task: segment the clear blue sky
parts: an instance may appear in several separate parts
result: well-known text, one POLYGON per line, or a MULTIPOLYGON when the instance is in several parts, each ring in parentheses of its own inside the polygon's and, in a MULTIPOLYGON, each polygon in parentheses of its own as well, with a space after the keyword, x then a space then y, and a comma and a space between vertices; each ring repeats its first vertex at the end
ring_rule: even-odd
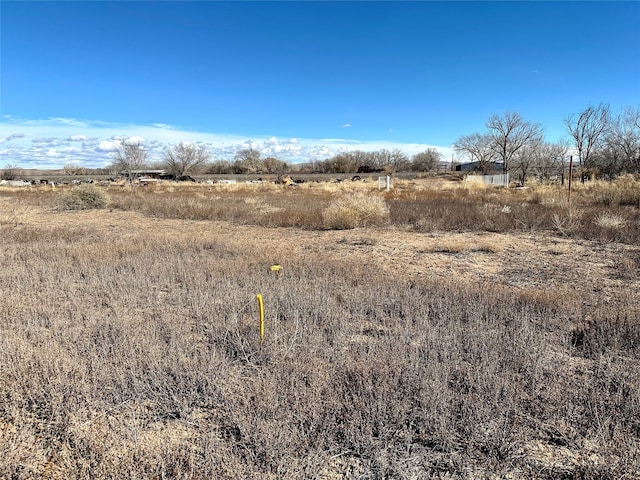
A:
POLYGON ((248 144, 289 161, 322 158, 342 149, 404 148, 409 154, 433 145, 449 156, 451 146, 458 136, 482 131, 489 114, 518 110, 525 119, 545 125, 548 140, 555 141, 566 135, 563 118, 591 104, 606 102, 614 108, 640 105, 640 2, 123 2, 22 2, 0 1, 1 38, 0 165, 17 164, 25 167, 77 163, 93 166, 108 163, 112 141, 126 137, 141 137, 152 155, 159 156, 164 146, 181 141, 199 142, 211 148, 215 158, 232 157, 234 151, 248 144))

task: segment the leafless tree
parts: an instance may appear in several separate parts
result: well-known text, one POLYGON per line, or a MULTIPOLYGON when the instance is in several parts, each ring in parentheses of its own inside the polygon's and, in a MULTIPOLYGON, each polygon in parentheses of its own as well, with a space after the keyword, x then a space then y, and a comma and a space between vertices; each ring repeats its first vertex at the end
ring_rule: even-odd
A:
POLYGON ((389 150, 385 149, 382 149, 372 153, 373 161, 372 167, 378 169, 382 169, 390 171, 401 171, 409 168, 409 159, 407 154, 398 149, 389 150))
POLYGON ((525 147, 534 145, 542 141, 544 132, 541 125, 524 120, 518 112, 511 112, 507 111, 503 116, 492 114, 487 121, 486 125, 491 141, 492 148, 503 165, 503 173, 509 171, 509 163, 519 150, 525 147))
POLYGON ((84 167, 80 166, 71 164, 68 164, 63 167, 63 172, 67 175, 86 175, 87 171, 88 170, 84 167))
POLYGON ((260 151, 251 148, 248 148, 239 150, 235 155, 234 169, 235 173, 259 173, 263 168, 260 151))
POLYGON ((487 134, 474 133, 474 134, 459 137, 454 144, 454 149, 459 153, 468 155, 472 161, 478 162, 479 166, 479 170, 485 173, 489 170, 490 164, 496 157, 495 151, 492 147, 492 138, 487 134))
POLYGON ((268 157, 263 160, 263 164, 265 173, 272 174, 281 174, 285 172, 290 168, 287 162, 278 159, 273 157, 268 157))
POLYGON ((174 146, 174 147, 165 151, 163 165, 169 173, 177 177, 182 177, 195 172, 202 167, 209 160, 209 154, 205 148, 201 146, 199 147, 189 143, 184 142, 174 146))
POLYGON ((609 105, 601 103, 597 106, 590 105, 578 114, 572 114, 564 120, 576 148, 578 154, 581 180, 585 180, 583 168, 591 168, 590 160, 591 156, 609 125, 609 105))
POLYGON ((540 141, 540 142, 528 144, 519 150, 513 157, 509 166, 509 172, 513 174, 523 186, 531 175, 535 175, 542 180, 548 180, 554 176, 559 176, 563 174, 566 155, 568 150, 568 146, 565 142, 551 143, 540 141))
POLYGON ((535 158, 534 170, 541 180, 549 180, 557 176, 562 176, 564 172, 565 164, 569 147, 566 141, 561 141, 553 143, 543 142, 537 150, 537 154, 535 158))
POLYGON ((524 186, 528 177, 532 172, 535 166, 537 158, 540 154, 540 144, 531 144, 521 147, 513 156, 509 164, 509 173, 516 177, 520 185, 524 186))
POLYGON ((428 148, 428 149, 413 156, 411 163, 411 170, 424 172, 432 170, 437 168, 442 156, 435 148, 428 148))
POLYGON ((388 166, 389 165, 393 171, 403 171, 408 169, 410 165, 409 158, 406 153, 399 149, 394 149, 390 151, 388 166))
POLYGON ((22 175, 23 171, 20 167, 11 164, 7 164, 1 172, 0 175, 0 179, 5 180, 15 180, 22 175))
POLYGON ((346 152, 334 156, 320 163, 321 170, 325 173, 355 173, 358 169, 359 165, 357 164, 353 154, 353 152, 346 152))
POLYGON ((146 165, 147 159, 147 153, 139 143, 135 142, 129 142, 125 140, 120 142, 115 151, 115 155, 114 166, 118 172, 125 174, 130 184, 132 184, 138 171, 142 169, 146 165))
POLYGON ((630 173, 640 172, 640 106, 638 107, 627 107, 623 109, 621 113, 610 122, 610 127, 605 134, 605 139, 606 149, 619 158, 621 163, 621 169, 630 173))

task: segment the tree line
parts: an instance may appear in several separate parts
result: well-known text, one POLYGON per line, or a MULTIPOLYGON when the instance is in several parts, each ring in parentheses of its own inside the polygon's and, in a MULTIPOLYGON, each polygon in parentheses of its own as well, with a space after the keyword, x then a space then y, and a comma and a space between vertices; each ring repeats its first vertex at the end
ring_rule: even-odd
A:
POLYGON ((569 138, 555 142, 544 141, 544 129, 540 124, 527 121, 518 112, 506 112, 502 117, 493 113, 485 123, 485 131, 461 136, 455 141, 454 150, 477 163, 478 170, 486 172, 498 169, 513 174, 523 185, 529 177, 534 176, 543 180, 564 174, 568 154, 572 151, 577 161, 576 166, 583 181, 587 178, 596 176, 611 179, 625 173, 640 173, 640 107, 626 107, 614 114, 608 104, 590 105, 578 112, 564 118, 569 138))
MULTIPOLYGON (((204 147, 186 143, 181 143, 165 150, 162 161, 152 164, 148 162, 147 153, 142 144, 123 142, 116 148, 114 162, 109 170, 119 173, 124 172, 131 181, 138 171, 152 167, 162 168, 171 176, 178 178, 196 174, 282 174, 291 170, 291 164, 273 157, 263 158, 259 151, 251 148, 239 150, 232 161, 226 160, 218 160, 210 162, 210 155, 204 147)), ((385 149, 369 152, 358 150, 341 153, 325 160, 296 166, 298 171, 310 173, 361 173, 414 171, 419 172, 432 170, 437 167, 442 155, 434 148, 429 148, 411 157, 398 149, 389 150, 385 149)))

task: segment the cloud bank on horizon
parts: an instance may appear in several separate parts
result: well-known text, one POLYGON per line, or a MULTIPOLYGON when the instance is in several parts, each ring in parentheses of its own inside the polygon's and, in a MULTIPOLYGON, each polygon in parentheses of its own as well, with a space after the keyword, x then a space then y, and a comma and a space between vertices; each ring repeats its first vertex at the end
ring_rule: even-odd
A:
POLYGON ((382 141, 360 141, 343 138, 281 138, 274 136, 249 136, 200 132, 175 127, 165 124, 135 125, 83 120, 71 118, 29 119, 18 119, 5 115, 0 122, 0 168, 10 165, 28 169, 58 169, 68 165, 96 168, 105 167, 113 163, 115 150, 123 141, 140 143, 147 151, 150 163, 161 162, 166 149, 183 141, 205 147, 211 155, 211 160, 232 160, 239 150, 251 148, 260 152, 263 157, 273 157, 292 163, 299 163, 324 160, 339 153, 352 150, 376 151, 382 149, 400 149, 410 156, 430 148, 435 148, 443 154, 443 158, 449 158, 453 151, 452 147, 442 147, 425 144, 382 141))

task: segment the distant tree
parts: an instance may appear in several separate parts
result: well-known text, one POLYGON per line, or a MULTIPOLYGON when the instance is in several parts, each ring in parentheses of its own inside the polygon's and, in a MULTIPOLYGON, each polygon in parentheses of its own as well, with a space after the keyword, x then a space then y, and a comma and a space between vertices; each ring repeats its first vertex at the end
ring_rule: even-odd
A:
POLYGON ((532 146, 542 141, 543 137, 543 129, 541 125, 536 123, 532 123, 524 120, 519 113, 506 111, 503 116, 492 114, 487 121, 486 125, 491 142, 492 148, 503 165, 503 172, 508 172, 511 159, 515 156, 520 149, 532 146))
POLYGON ((539 165, 543 162, 549 151, 548 145, 541 141, 526 145, 517 151, 512 158, 509 167, 509 172, 516 177, 520 184, 524 186, 529 176, 538 172, 539 165))
POLYGON ((5 180, 15 180, 19 178, 22 174, 23 170, 19 167, 11 164, 6 164, 0 175, 0 179, 5 180))
POLYGON ((123 141, 118 144, 115 151, 114 168, 120 173, 124 173, 131 186, 138 171, 145 167, 147 160, 147 153, 139 143, 123 141))
POLYGON ((344 172, 334 172, 337 173, 350 173, 359 171, 370 172, 380 169, 379 159, 374 152, 370 152, 359 150, 346 152, 340 155, 343 166, 345 166, 344 172))
POLYGON ((564 120, 576 148, 578 154, 580 174, 583 183, 585 179, 584 168, 591 168, 591 156, 609 125, 609 105, 601 103, 597 106, 590 105, 582 111, 577 114, 572 114, 564 120))
POLYGON ((262 162, 264 170, 264 173, 273 174, 280 174, 285 172, 290 168, 287 162, 278 159, 273 157, 267 157, 262 162))
POLYGON ((63 167, 63 172, 67 175, 86 175, 87 171, 88 170, 84 167, 70 164, 68 164, 63 167))
POLYGON ((620 161, 620 171, 624 171, 628 173, 636 173, 640 172, 640 106, 636 107, 625 107, 620 114, 610 120, 610 126, 604 134, 605 156, 615 156, 620 161))
POLYGON ((355 173, 359 169, 352 151, 345 153, 339 154, 320 163, 320 168, 323 173, 355 173))
POLYGON ((225 160, 217 160, 208 164, 205 168, 205 172, 209 174, 228 174, 233 173, 233 169, 232 165, 229 161, 225 160))
POLYGON ((458 138, 454 144, 454 149, 459 153, 467 156, 473 161, 478 162, 480 172, 487 173, 490 169, 490 165, 496 156, 492 142, 492 137, 487 134, 474 133, 470 135, 465 135, 458 138))
POLYGON ((165 151, 163 165, 168 172, 176 177, 181 177, 193 173, 197 173, 206 163, 210 156, 204 147, 199 147, 192 144, 183 142, 165 151))
POLYGON ((404 171, 409 170, 410 166, 409 156, 400 149, 386 150, 388 149, 382 149, 374 153, 375 159, 374 163, 377 169, 381 169, 392 172, 397 171, 404 171))
POLYGON ((621 150, 614 145, 604 141, 591 153, 589 162, 591 172, 598 175, 598 177, 612 180, 625 171, 625 159, 621 150))
POLYGON ((442 156, 435 148, 428 148, 428 149, 415 155, 411 159, 411 171, 418 172, 425 172, 430 171, 437 168, 442 156))
POLYGON ((568 144, 564 141, 560 141, 555 143, 544 142, 539 145, 535 159, 534 170, 541 180, 549 180, 553 177, 564 175, 565 161, 568 151, 568 144))
POLYGON ((250 147, 250 148, 239 150, 235 155, 234 169, 234 173, 257 173, 261 171, 263 167, 260 152, 250 147))

